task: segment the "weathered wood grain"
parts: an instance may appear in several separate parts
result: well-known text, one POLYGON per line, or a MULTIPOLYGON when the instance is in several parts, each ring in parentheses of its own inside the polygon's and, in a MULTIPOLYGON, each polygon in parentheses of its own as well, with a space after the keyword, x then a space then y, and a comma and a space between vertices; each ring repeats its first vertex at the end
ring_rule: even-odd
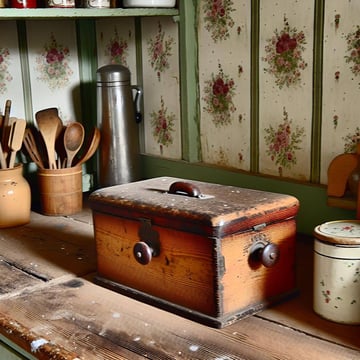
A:
POLYGON ((95 244, 92 226, 84 222, 75 221, 71 218, 59 217, 47 217, 33 212, 31 215, 31 220, 29 224, 20 227, 1 229, 0 234, 0 255, 14 266, 31 275, 47 281, 71 273, 77 275, 83 275, 96 270, 95 244))
POLYGON ((240 359, 253 360, 272 359, 311 360, 315 359, 346 360, 358 359, 360 355, 360 327, 337 324, 320 318, 312 311, 312 284, 313 259, 311 239, 297 238, 296 256, 297 281, 300 292, 299 296, 222 329, 213 329, 129 298, 93 284, 93 275, 96 268, 92 224, 87 215, 79 215, 79 222, 69 218, 53 218, 32 214, 32 226, 0 230, 1 262, 0 288, 3 292, 0 296, 0 333, 35 357, 41 359, 74 360, 78 358, 83 360, 191 359, 235 360, 240 359), (80 250, 89 257, 82 261, 76 258, 80 250), (59 244, 65 245, 67 255, 63 256, 64 249, 59 244))
POLYGON ((144 304, 102 288, 82 279, 73 279, 65 283, 47 287, 40 292, 28 293, 0 302, 0 311, 2 316, 11 317, 16 311, 18 324, 32 334, 37 334, 32 339, 42 338, 52 344, 61 344, 64 353, 76 354, 83 359, 138 359, 142 358, 157 359, 241 359, 255 360, 268 359, 356 359, 359 352, 322 339, 297 329, 288 327, 278 323, 256 317, 250 317, 221 330, 204 326, 144 304))

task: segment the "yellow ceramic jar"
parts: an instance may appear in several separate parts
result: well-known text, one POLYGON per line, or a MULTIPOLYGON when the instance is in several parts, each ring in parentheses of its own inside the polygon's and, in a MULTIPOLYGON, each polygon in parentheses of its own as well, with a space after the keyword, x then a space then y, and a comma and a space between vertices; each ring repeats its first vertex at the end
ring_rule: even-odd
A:
POLYGON ((23 168, 22 164, 17 164, 14 168, 6 169, 0 169, 0 228, 12 227, 22 225, 28 223, 30 220, 31 206, 31 192, 29 184, 23 176, 23 168))

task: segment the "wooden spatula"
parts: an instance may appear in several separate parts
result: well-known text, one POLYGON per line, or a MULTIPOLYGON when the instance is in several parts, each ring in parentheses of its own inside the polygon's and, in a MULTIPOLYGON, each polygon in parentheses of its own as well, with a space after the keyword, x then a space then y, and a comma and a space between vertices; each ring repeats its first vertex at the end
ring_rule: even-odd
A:
POLYGON ((25 128, 25 133, 23 143, 26 149, 28 154, 32 160, 39 168, 44 169, 45 167, 38 148, 33 132, 34 128, 27 128, 26 130, 25 128))
POLYGON ((4 158, 6 159, 8 151, 8 147, 9 129, 10 131, 9 126, 11 106, 12 103, 11 100, 6 100, 2 125, 1 141, 3 149, 4 158))
POLYGON ((46 148, 48 159, 49 169, 57 169, 56 160, 55 143, 58 136, 62 129, 62 120, 58 117, 56 108, 50 108, 48 109, 42 110, 36 113, 35 115, 38 127, 39 130, 44 140, 46 148))
POLYGON ((0 144, 0 165, 1 169, 3 169, 7 168, 7 166, 4 154, 2 148, 1 141, 0 144))
POLYGON ((14 166, 17 150, 18 152, 21 148, 23 142, 26 125, 26 121, 23 119, 19 119, 15 118, 10 121, 10 132, 9 136, 8 145, 10 152, 9 162, 8 166, 9 168, 13 168, 14 166))

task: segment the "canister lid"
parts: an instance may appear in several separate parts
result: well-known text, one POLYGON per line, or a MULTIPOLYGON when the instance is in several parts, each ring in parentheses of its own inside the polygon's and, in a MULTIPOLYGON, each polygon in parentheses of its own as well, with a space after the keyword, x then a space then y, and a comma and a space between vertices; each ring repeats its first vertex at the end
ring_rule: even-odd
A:
POLYGON ((340 220, 336 221, 328 222, 322 224, 318 226, 314 229, 314 234, 317 239, 332 243, 338 244, 349 245, 360 245, 360 220, 340 220))
POLYGON ((109 65, 106 65, 102 67, 97 70, 97 81, 100 82, 126 82, 126 81, 130 82, 130 71, 127 67, 117 64, 113 64, 109 65))

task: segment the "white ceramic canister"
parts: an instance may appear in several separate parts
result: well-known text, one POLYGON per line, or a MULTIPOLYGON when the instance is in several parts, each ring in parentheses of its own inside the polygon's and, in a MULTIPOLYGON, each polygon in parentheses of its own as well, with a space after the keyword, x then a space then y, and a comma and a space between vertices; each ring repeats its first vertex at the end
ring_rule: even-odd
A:
POLYGON ((123 6, 126 7, 151 7, 155 7, 162 8, 160 7, 170 8, 174 7, 176 4, 176 0, 123 0, 123 6))
POLYGON ((48 0, 48 7, 55 8, 74 8, 75 6, 75 0, 48 0))
POLYGON ((341 323, 352 324, 360 324, 360 220, 341 220, 325 223, 316 227, 314 231, 315 238, 314 247, 314 285, 313 304, 315 312, 326 319, 341 323))
POLYGON ((110 8, 110 0, 86 0, 85 3, 87 8, 110 8))

